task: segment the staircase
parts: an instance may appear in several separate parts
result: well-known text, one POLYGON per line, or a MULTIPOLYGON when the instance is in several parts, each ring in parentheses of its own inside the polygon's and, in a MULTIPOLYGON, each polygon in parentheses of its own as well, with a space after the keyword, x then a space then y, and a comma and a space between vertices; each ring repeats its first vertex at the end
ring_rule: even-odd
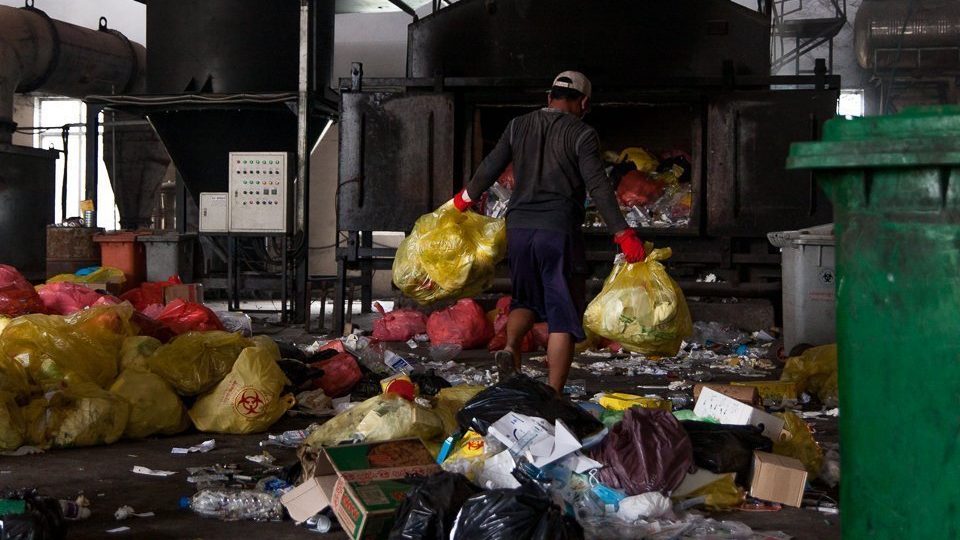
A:
POLYGON ((811 67, 803 70, 801 59, 825 45, 828 47, 827 72, 832 74, 833 64, 833 40, 847 22, 846 7, 846 0, 830 0, 826 3, 813 0, 806 0, 806 10, 803 0, 775 0, 770 4, 771 16, 771 73, 778 73, 782 68, 794 64, 794 75, 813 74, 813 62, 809 63, 811 67), (813 18, 804 16, 816 11, 828 16, 813 18))

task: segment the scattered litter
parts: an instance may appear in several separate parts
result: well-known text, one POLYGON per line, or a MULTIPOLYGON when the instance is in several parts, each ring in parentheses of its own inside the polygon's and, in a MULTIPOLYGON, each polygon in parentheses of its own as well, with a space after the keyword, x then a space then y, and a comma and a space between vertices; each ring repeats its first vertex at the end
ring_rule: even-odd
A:
POLYGON ((106 530, 105 532, 112 534, 121 533, 126 532, 131 530, 131 528, 126 526, 122 526, 124 527, 120 527, 106 530))
POLYGON ((115 511, 114 516, 117 521, 122 521, 132 517, 142 518, 155 517, 155 513, 151 512, 137 513, 131 506, 125 505, 119 508, 115 511))
POLYGON ((410 340, 406 341, 406 345, 410 348, 412 349, 416 349, 418 348, 418 344, 416 340, 411 338, 410 340))
POLYGON ((8 451, 0 452, 0 456, 11 457, 19 457, 27 455, 33 455, 45 453, 43 449, 33 446, 24 445, 13 451, 8 451))
POLYGON ((176 471, 156 470, 141 466, 135 466, 131 469, 133 473, 138 474, 152 476, 165 477, 170 476, 176 474, 176 471))
POLYGON ((192 446, 188 448, 174 447, 171 451, 172 454, 206 453, 212 450, 216 447, 216 443, 215 439, 211 439, 205 441, 200 444, 192 446))
POLYGON ((244 456, 247 460, 264 466, 272 466, 275 461, 275 457, 268 452, 264 450, 261 454, 244 456))

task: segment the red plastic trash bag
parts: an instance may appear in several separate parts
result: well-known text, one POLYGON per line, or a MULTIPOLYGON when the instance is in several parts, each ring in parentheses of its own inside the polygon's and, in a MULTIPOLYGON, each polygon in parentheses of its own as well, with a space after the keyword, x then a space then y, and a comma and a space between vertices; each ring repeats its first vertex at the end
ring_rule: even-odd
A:
POLYGON ((513 166, 512 161, 501 174, 498 179, 498 183, 503 186, 511 190, 511 191, 515 189, 515 179, 513 166))
POLYGON ((422 334, 426 332, 427 317, 422 313, 413 309, 395 309, 387 314, 379 303, 375 302, 372 306, 381 313, 382 317, 373 323, 373 338, 382 341, 407 341, 418 334, 422 334))
POLYGON ((333 398, 340 397, 349 393, 352 389, 363 376, 356 360, 350 353, 340 353, 333 357, 311 364, 312 367, 322 370, 324 374, 313 383, 323 390, 324 394, 333 398))
POLYGON ((37 292, 27 279, 12 266, 0 264, 0 315, 14 317, 34 313, 45 313, 44 305, 37 292))
POLYGON ((635 407, 626 410, 622 421, 615 424, 599 447, 591 451, 591 457, 604 464, 598 475, 598 480, 610 487, 623 490, 629 496, 656 491, 668 494, 680 485, 693 463, 693 451, 691 441, 683 427, 671 413, 663 410, 635 407))
POLYGON ((169 286, 183 284, 179 276, 171 276, 167 281, 161 282, 144 282, 138 287, 125 292, 119 299, 128 301, 139 311, 143 312, 148 306, 159 304, 164 305, 164 289, 169 286))
POLYGON ((472 349, 481 347, 489 342, 493 335, 493 328, 480 305, 472 299, 461 299, 451 306, 432 313, 428 319, 427 326, 427 333, 433 345, 445 343, 460 345, 464 349, 472 349))
POLYGON ((215 313, 204 305, 196 303, 183 301, 182 299, 176 299, 167 305, 154 320, 168 327, 177 334, 193 331, 207 331, 216 330, 223 331, 224 327, 215 313))
POLYGON ((38 294, 48 314, 69 315, 95 304, 100 300, 103 295, 83 285, 69 282, 59 282, 45 285, 39 288, 38 294))
MULTIPOLYGON (((493 326, 494 336, 488 344, 488 350, 493 351, 501 350, 505 348, 507 343, 507 334, 506 328, 512 300, 510 296, 503 296, 497 301, 496 310, 497 314, 493 326)), ((521 352, 531 352, 536 350, 540 344, 533 329, 521 340, 521 352)))
POLYGON ((616 192, 619 203, 623 206, 629 207, 634 206, 644 206, 659 199, 663 194, 665 190, 665 185, 651 177, 648 173, 637 171, 630 171, 623 175, 616 192))

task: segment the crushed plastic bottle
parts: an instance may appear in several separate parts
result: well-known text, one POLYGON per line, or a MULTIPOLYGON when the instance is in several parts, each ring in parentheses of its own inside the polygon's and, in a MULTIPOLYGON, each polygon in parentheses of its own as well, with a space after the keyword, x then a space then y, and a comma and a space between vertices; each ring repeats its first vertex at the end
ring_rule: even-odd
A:
POLYGON ((302 430, 292 430, 286 431, 278 435, 269 434, 267 440, 259 442, 261 447, 270 446, 277 446, 293 448, 299 447, 303 442, 318 426, 314 424, 302 430))
POLYGON ((258 521, 280 521, 283 517, 283 508, 280 499, 267 493, 251 490, 218 490, 211 489, 198 491, 192 498, 183 497, 180 502, 181 507, 187 507, 204 517, 215 518, 225 521, 249 520, 258 521))

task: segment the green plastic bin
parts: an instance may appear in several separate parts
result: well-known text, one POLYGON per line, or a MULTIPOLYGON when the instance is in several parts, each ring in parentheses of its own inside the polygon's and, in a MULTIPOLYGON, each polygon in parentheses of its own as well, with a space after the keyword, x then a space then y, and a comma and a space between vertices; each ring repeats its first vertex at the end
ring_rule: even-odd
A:
POLYGON ((851 119, 836 118, 825 123, 822 142, 793 144, 788 161, 788 169, 812 169, 834 206, 835 217, 841 449, 841 518, 843 537, 907 539, 960 538, 960 107, 910 108, 897 115, 851 119))

